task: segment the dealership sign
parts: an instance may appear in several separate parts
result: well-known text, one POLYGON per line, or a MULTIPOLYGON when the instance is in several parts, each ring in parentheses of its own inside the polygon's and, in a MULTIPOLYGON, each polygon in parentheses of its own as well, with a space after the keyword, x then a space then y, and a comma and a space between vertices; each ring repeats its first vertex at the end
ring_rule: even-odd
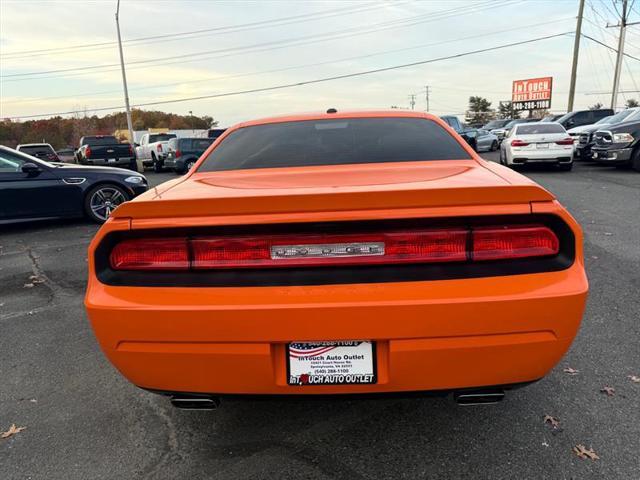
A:
POLYGON ((552 77, 537 78, 522 80, 517 80, 513 82, 512 91, 512 105, 515 110, 526 110, 549 109, 551 106, 552 82, 552 77))

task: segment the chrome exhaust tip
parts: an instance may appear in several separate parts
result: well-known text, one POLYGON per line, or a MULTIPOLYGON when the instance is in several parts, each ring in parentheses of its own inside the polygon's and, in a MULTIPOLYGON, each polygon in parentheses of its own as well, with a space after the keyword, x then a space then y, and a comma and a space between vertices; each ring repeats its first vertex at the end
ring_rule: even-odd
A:
POLYGON ((499 403, 504 399, 505 395, 504 390, 493 390, 489 391, 479 391, 457 392, 454 393, 454 399, 458 405, 465 406, 487 405, 499 403))
POLYGON ((220 405, 220 399, 216 397, 196 397, 174 396, 170 399, 172 405, 178 409, 189 410, 212 410, 217 409, 220 405))

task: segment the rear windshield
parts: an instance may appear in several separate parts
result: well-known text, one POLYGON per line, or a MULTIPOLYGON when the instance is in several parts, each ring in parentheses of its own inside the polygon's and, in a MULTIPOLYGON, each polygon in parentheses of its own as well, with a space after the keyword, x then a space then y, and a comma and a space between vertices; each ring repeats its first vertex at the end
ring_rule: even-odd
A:
POLYGON ((231 133, 206 158, 198 171, 216 171, 265 168, 394 162, 469 159, 469 155, 453 136, 433 121, 417 118, 359 118, 288 122, 253 126, 241 128, 231 133))
POLYGON ((40 146, 21 146, 19 151, 31 155, 45 154, 55 153, 52 147, 45 145, 40 146))
POLYGON ((162 142, 164 142, 177 137, 176 136, 175 134, 153 134, 149 136, 149 143, 162 142))
POLYGON ((565 133, 566 131, 562 125, 555 123, 545 123, 543 124, 526 124, 517 126, 517 134, 523 135, 526 134, 544 134, 565 133))
POLYGON ((494 129, 499 128, 504 126, 511 121, 507 119, 508 120, 495 120, 491 121, 482 128, 487 129, 494 129))
POLYGON ((191 148, 196 151, 203 151, 207 149, 216 139, 214 138, 204 138, 202 139, 193 139, 192 142, 191 148))
POLYGON ((119 143, 117 139, 113 136, 105 136, 95 137, 84 137, 82 145, 97 146, 102 146, 113 145, 119 143))

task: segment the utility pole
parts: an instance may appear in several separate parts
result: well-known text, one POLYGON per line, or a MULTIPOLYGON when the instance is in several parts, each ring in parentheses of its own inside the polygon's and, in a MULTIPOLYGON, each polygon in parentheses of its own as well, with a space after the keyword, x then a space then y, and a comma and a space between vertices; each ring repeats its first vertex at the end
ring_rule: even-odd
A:
POLYGON ((409 95, 410 103, 409 101, 412 110, 414 110, 416 102, 416 94, 411 94, 409 95))
POLYGON ((428 86, 425 86, 426 106, 426 111, 429 112, 430 108, 430 86, 426 85, 428 86))
POLYGON ((617 99, 619 87, 620 76, 624 52, 624 48, 627 20, 627 0, 623 0, 621 19, 618 25, 614 25, 615 27, 619 26, 620 28, 616 64, 614 72, 614 78, 610 108, 615 109, 617 103, 617 99))
POLYGON ((585 0, 580 0, 574 43, 572 69, 570 83, 570 87, 568 103, 568 112, 572 112, 574 104, 577 69, 581 36, 581 30, 585 0))
POLYGON ((115 18, 117 27, 117 32, 121 67, 123 83, 125 101, 127 122, 129 134, 130 142, 133 148, 135 140, 132 124, 132 120, 128 92, 125 68, 121 38, 119 23, 119 10, 120 0, 117 0, 117 9, 115 14, 115 18))

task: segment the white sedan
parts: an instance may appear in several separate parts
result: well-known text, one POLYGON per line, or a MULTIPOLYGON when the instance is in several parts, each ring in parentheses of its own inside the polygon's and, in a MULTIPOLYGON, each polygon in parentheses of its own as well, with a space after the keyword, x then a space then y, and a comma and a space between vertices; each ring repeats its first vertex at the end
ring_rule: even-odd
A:
POLYGON ((536 122, 535 123, 515 124, 507 134, 500 148, 500 163, 511 168, 522 165, 536 163, 540 163, 556 165, 563 170, 571 170, 573 165, 573 155, 574 147, 573 140, 561 124, 536 122))

